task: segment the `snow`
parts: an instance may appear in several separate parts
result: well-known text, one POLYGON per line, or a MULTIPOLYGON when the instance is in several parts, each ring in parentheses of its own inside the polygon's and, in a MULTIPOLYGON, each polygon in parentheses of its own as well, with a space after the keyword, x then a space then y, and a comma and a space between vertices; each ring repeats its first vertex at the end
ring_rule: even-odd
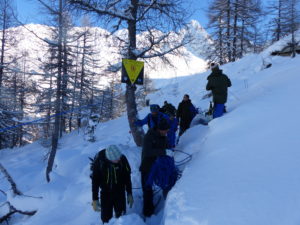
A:
MULTIPOLYGON (((141 149, 135 146, 130 133, 126 115, 105 123, 98 124, 96 132, 96 142, 88 142, 83 138, 84 130, 76 131, 64 136, 60 142, 50 183, 46 182, 45 175, 46 161, 44 160, 49 150, 44 148, 37 142, 20 148, 0 150, 0 160, 17 183, 18 187, 26 196, 14 196, 9 189, 9 184, 1 177, 0 189, 7 192, 7 196, 1 195, 1 202, 8 201, 18 209, 27 210, 37 210, 37 214, 31 217, 20 216, 14 217, 12 225, 38 225, 42 224, 57 225, 70 224, 74 225, 91 224, 100 224, 100 215, 91 209, 91 182, 89 176, 89 157, 93 157, 97 152, 110 144, 117 144, 128 159, 132 169, 133 194, 135 202, 132 209, 127 208, 127 214, 118 219, 113 218, 108 224, 113 225, 156 225, 160 224, 171 225, 189 224, 194 225, 296 225, 300 223, 300 182, 299 121, 297 117, 300 113, 299 96, 299 87, 300 79, 298 66, 300 62, 299 56, 293 59, 286 57, 270 57, 267 50, 261 54, 251 54, 236 62, 225 65, 221 68, 231 79, 233 86, 229 90, 227 108, 228 112, 223 117, 212 120, 208 126, 197 125, 189 129, 181 138, 177 149, 192 155, 192 160, 179 168, 183 170, 182 177, 170 192, 165 203, 165 208, 144 222, 141 215, 142 209, 142 197, 139 170, 141 149), (264 61, 268 57, 272 65, 269 69, 264 69, 264 61)), ((203 109, 208 109, 209 99, 202 100, 209 71, 188 76, 182 71, 178 77, 166 77, 162 79, 155 79, 154 83, 158 91, 149 95, 150 102, 162 105, 164 99, 177 106, 184 94, 189 94, 194 104, 203 109)), ((183 153, 175 152, 175 162, 183 161, 187 156, 183 153)), ((139 113, 140 119, 150 111, 145 107, 139 113)), ((199 67, 196 57, 192 67, 199 67)), ((1 208, 0 214, 7 209, 1 208)))

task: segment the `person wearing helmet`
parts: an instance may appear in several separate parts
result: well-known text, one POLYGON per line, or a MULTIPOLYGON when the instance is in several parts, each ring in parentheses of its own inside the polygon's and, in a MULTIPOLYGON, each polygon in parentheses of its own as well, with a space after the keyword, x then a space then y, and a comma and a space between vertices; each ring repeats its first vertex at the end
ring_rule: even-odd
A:
POLYGON ((165 114, 161 112, 160 113, 160 109, 159 105, 155 104, 151 104, 150 107, 150 112, 145 118, 141 120, 137 120, 135 123, 136 126, 142 126, 146 124, 147 124, 149 129, 154 128, 156 128, 159 123, 162 119, 169 121, 169 117, 165 114))
POLYGON ((95 211, 101 211, 101 219, 103 223, 108 223, 113 216, 113 210, 117 218, 126 213, 126 201, 125 192, 127 192, 127 202, 131 208, 133 204, 132 188, 131 179, 131 169, 127 159, 120 151, 116 145, 110 145, 106 148, 97 153, 94 159, 91 164, 92 194, 92 200, 93 198, 92 206, 95 211), (99 191, 100 189, 100 202, 99 199, 99 191))

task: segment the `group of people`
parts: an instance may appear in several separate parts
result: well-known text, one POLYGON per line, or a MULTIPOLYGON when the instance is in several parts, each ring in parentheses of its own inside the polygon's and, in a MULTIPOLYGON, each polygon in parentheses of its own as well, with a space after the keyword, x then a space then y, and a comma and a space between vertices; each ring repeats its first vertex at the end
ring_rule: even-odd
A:
POLYGON ((149 129, 156 129, 161 121, 164 120, 169 124, 167 135, 168 143, 166 148, 170 149, 174 148, 176 144, 176 134, 179 124, 179 136, 181 136, 190 126, 192 120, 197 113, 197 110, 192 103, 190 99, 188 94, 185 94, 182 101, 179 105, 177 109, 170 103, 169 104, 166 100, 163 105, 160 109, 160 105, 154 104, 150 105, 150 112, 145 118, 141 120, 137 120, 135 123, 136 126, 142 126, 147 124, 149 129))
MULTIPOLYGON (((158 158, 166 155, 166 149, 173 149, 176 145, 176 132, 179 124, 179 137, 190 127, 191 122, 196 114, 197 110, 190 100, 189 95, 185 94, 177 109, 171 104, 166 101, 161 108, 156 104, 150 105, 150 112, 144 119, 135 121, 136 126, 148 125, 149 129, 144 137, 141 156, 141 163, 140 167, 143 196, 143 213, 145 217, 149 217, 154 214, 153 191, 152 186, 147 185, 147 181, 153 165, 158 158)), ((116 145, 111 145, 100 151, 95 157, 92 164, 91 169, 93 208, 96 211, 101 211, 101 218, 104 224, 112 218, 114 210, 116 218, 126 213, 126 200, 131 208, 134 202, 132 193, 131 174, 131 169, 127 159, 120 151, 116 145), (99 190, 101 190, 100 201, 99 200, 99 190)), ((227 100, 227 88, 231 86, 231 81, 219 68, 217 64, 211 64, 212 73, 208 76, 206 89, 212 91, 214 105, 213 110, 213 119, 222 116, 225 108, 225 104, 227 100)))

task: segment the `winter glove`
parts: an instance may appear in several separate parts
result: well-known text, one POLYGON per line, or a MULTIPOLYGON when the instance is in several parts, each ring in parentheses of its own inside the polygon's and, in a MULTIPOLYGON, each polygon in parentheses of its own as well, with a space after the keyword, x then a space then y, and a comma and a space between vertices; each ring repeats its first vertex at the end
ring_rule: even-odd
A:
POLYGON ((98 212, 102 209, 101 208, 99 200, 93 200, 92 205, 94 211, 98 212))
POLYGON ((129 205, 131 209, 132 207, 134 202, 132 194, 128 194, 127 197, 127 202, 129 205))

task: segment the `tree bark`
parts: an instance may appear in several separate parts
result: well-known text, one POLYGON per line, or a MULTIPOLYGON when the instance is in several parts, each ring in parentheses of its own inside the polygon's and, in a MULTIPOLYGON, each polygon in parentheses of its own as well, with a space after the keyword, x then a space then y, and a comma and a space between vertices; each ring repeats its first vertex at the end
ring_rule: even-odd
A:
MULTIPOLYGON (((141 127, 137 127, 134 123, 137 119, 137 114, 138 116, 137 110, 136 97, 135 95, 136 87, 135 85, 127 84, 126 87, 126 99, 127 113, 130 129, 133 136, 135 142, 137 146, 142 146, 143 141, 144 133, 143 129, 141 127)), ((131 59, 136 60, 136 56, 133 54, 133 50, 137 49, 136 48, 136 21, 138 4, 139 0, 131 0, 131 15, 133 16, 134 20, 129 20, 128 23, 128 37, 129 43, 128 54, 128 58, 131 59)))
POLYGON ((236 0, 235 3, 234 17, 233 34, 233 44, 232 61, 235 61, 236 59, 237 53, 236 55, 237 49, 237 33, 238 25, 237 27, 238 15, 238 8, 239 0, 236 0))
POLYGON ((1 90, 3 79, 3 75, 4 67, 3 69, 4 61, 5 47, 6 35, 6 31, 7 13, 7 5, 5 0, 5 4, 3 7, 3 19, 2 32, 1 49, 0 67, 0 93, 1 95, 1 90))
POLYGON ((63 27, 62 20, 62 0, 60 0, 59 3, 59 21, 58 52, 58 71, 57 80, 56 101, 56 112, 54 128, 54 132, 52 136, 52 146, 49 157, 46 172, 46 178, 49 183, 50 181, 50 174, 52 170, 57 149, 58 145, 59 133, 60 124, 61 120, 60 112, 61 114, 61 86, 62 66, 62 50, 63 52, 62 45, 62 38, 63 30, 62 32, 63 27))
POLYGON ((227 53, 228 61, 230 62, 232 61, 231 48, 231 22, 230 24, 231 20, 231 0, 227 0, 227 22, 226 26, 227 30, 226 34, 227 38, 227 53))

